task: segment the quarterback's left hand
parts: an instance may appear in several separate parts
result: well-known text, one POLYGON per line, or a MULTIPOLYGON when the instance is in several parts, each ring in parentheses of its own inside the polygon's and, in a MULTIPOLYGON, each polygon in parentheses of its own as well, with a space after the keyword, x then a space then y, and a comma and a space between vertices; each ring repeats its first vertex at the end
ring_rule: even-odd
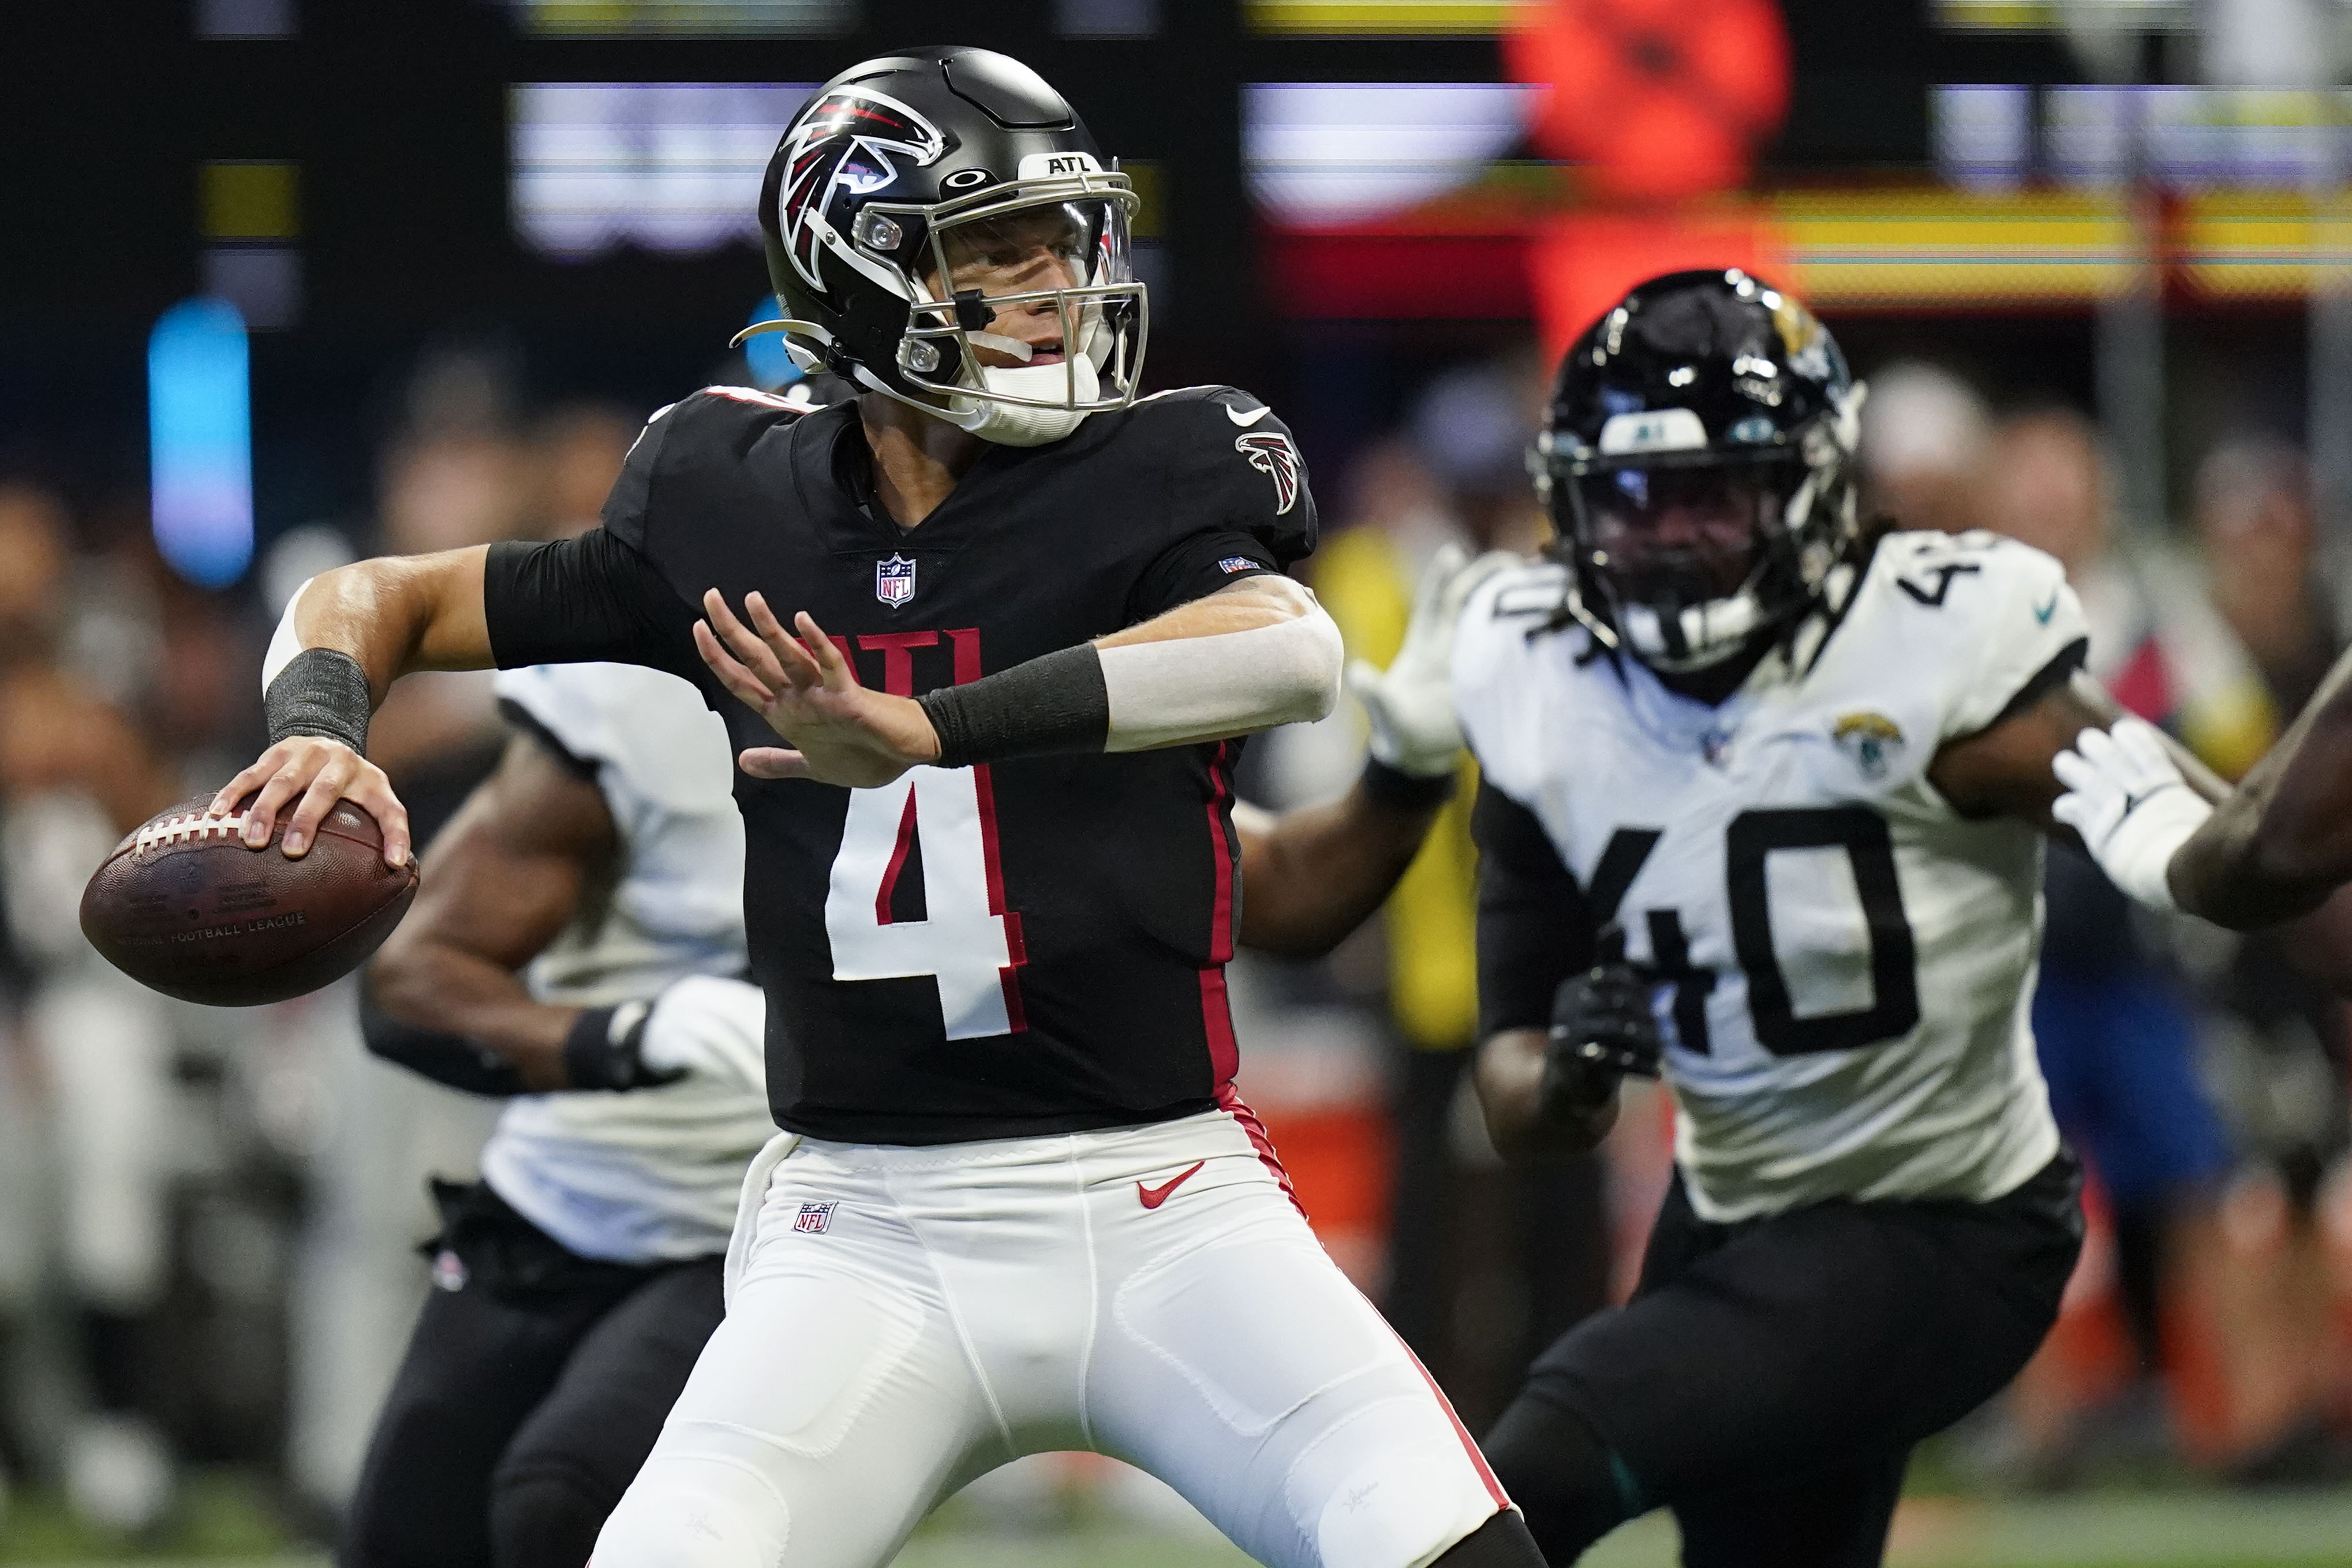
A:
POLYGON ((762 779, 803 779, 853 788, 873 788, 890 783, 909 768, 937 759, 941 747, 929 719, 916 701, 863 688, 846 657, 805 611, 795 617, 796 636, 785 631, 758 591, 746 596, 747 628, 714 588, 703 598, 707 619, 693 627, 697 646, 706 664, 731 693, 751 706, 794 748, 758 747, 744 750, 738 761, 745 772, 762 779))
POLYGON ((1349 664, 1346 685, 1363 706, 1370 728, 1370 752, 1382 764, 1416 778, 1450 774, 1464 741, 1454 712, 1451 664, 1455 628, 1465 601, 1482 580, 1518 560, 1507 551, 1489 551, 1472 559, 1459 545, 1446 544, 1433 556, 1421 579, 1410 623, 1397 655, 1384 673, 1362 659, 1349 664))
POLYGON ((2051 763, 2057 779, 2068 788, 2050 808, 2053 820, 2075 830, 2090 854, 2122 891, 2150 907, 2168 910, 2178 907, 2168 881, 2170 861, 2184 841, 2210 817, 2212 806, 2195 791, 2168 750, 2160 732, 2143 720, 2126 716, 2116 720, 2108 731, 2085 727, 2077 737, 2074 749, 2059 752, 2051 763))

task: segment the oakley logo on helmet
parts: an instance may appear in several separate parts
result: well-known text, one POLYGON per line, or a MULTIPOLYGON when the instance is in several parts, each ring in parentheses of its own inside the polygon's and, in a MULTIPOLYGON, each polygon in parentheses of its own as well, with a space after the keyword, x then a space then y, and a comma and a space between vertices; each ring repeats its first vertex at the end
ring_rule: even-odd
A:
POLYGON ((819 267, 821 249, 829 242, 856 266, 856 259, 825 214, 836 189, 862 196, 896 182, 899 172, 893 152, 920 166, 934 162, 946 151, 942 134, 918 112, 881 94, 853 87, 832 90, 806 112, 793 131, 786 172, 778 193, 778 227, 792 265, 814 289, 825 287, 819 267))
POLYGON ((1277 431, 1252 432, 1237 437, 1234 444, 1252 466, 1268 475, 1274 483, 1277 502, 1276 516, 1286 514, 1297 502, 1301 487, 1301 460, 1288 435, 1277 431))

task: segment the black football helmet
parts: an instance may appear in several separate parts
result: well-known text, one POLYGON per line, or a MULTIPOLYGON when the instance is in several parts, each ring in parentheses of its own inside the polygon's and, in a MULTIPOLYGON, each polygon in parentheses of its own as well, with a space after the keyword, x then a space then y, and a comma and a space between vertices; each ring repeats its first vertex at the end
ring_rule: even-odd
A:
POLYGON ((1853 465, 1863 393, 1828 330, 1796 299, 1737 269, 1671 273, 1642 284, 1585 332, 1567 352, 1529 465, 1558 529, 1554 549, 1572 569, 1567 611, 1601 642, 1669 674, 1701 671, 1790 631, 1822 600, 1836 567, 1858 538, 1853 465))
POLYGON ((760 211, 771 277, 787 319, 748 329, 785 331, 794 358, 1005 444, 1035 444, 1068 434, 1087 413, 1123 407, 1135 398, 1148 327, 1145 291, 1129 264, 1129 221, 1139 204, 1127 175, 1103 166, 1093 141, 1066 100, 1030 68, 1003 54, 969 47, 923 47, 866 61, 821 87, 786 129, 767 171, 760 211), (957 286, 960 273, 1017 277, 1019 269, 994 265, 1020 256, 1049 257, 1040 286, 994 293, 957 286), (1036 356, 1035 343, 989 330, 1003 311, 1059 316, 1058 349, 1036 356))

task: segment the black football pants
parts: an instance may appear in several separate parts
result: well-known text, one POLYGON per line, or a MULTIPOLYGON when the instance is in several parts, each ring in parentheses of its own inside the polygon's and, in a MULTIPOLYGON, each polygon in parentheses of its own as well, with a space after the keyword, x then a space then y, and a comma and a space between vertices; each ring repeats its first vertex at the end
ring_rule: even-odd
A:
POLYGON ((604 1521, 640 1468, 703 1346, 723 1315, 721 1258, 661 1267, 627 1268, 550 1254, 556 1245, 513 1217, 499 1245, 466 1247, 472 1264, 460 1274, 445 1257, 374 1433, 339 1553, 342 1568, 583 1568, 604 1521), (525 1251, 524 1268, 501 1267, 525 1251))
POLYGON ((1579 1324, 1547 1351, 1483 1448, 1552 1566, 1565 1568, 1617 1523, 1662 1504, 1677 1515, 1685 1568, 1875 1568, 1911 1448, 1999 1392, 2032 1355, 2053 1322, 2080 1247, 2079 1167, 2064 1154, 2016 1191, 1990 1204, 1932 1202, 1826 1203, 1728 1226, 1698 1219, 1678 1176, 1664 1203, 1633 1301, 1579 1324))

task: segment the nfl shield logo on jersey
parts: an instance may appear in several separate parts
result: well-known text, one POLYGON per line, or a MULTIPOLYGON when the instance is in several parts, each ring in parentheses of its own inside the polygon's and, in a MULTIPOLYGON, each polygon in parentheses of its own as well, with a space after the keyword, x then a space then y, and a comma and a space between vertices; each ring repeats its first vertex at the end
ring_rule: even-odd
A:
POLYGON ((890 558, 876 564, 875 595, 881 603, 896 607, 910 600, 915 591, 917 561, 895 554, 890 558))
POLYGON ((838 1200, 818 1203, 805 1202, 801 1205, 794 1227, 795 1232, 810 1234, 823 1234, 828 1229, 830 1220, 838 1200))

